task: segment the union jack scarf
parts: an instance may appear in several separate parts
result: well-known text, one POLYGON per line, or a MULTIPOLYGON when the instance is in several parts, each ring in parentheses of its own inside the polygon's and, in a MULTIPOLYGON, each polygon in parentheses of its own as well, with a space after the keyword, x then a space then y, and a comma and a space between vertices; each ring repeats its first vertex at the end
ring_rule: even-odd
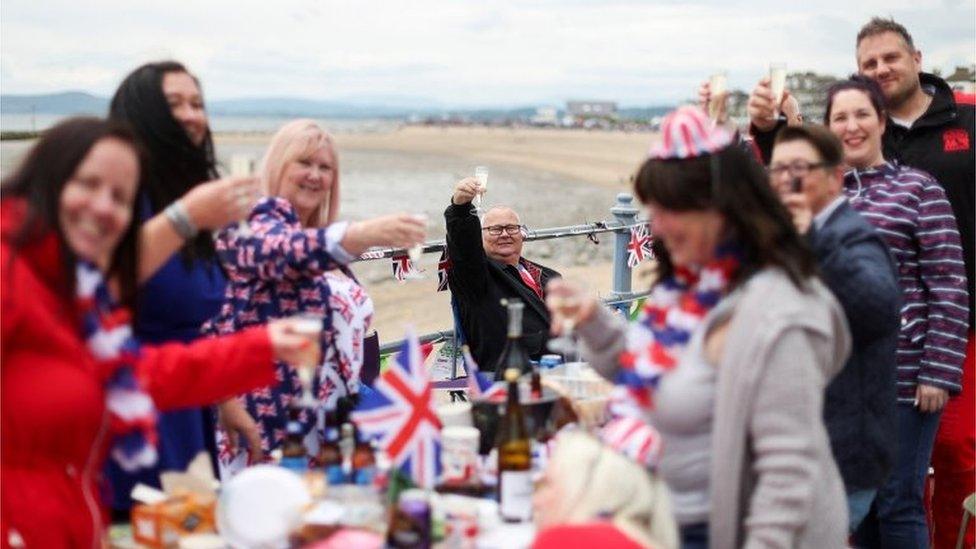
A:
POLYGON ((82 335, 88 347, 107 376, 105 381, 106 407, 110 417, 109 430, 113 440, 110 455, 123 469, 129 472, 154 465, 157 459, 156 411, 152 399, 139 385, 133 366, 139 355, 139 344, 133 336, 128 311, 117 306, 110 294, 100 271, 91 263, 79 262, 76 271, 77 295, 76 300, 81 317, 82 335))
POLYGON ((714 260, 697 271, 677 266, 673 276, 658 283, 653 289, 636 321, 630 324, 627 335, 626 348, 619 357, 621 367, 616 380, 616 387, 610 399, 611 413, 616 416, 641 415, 645 411, 653 409, 653 395, 663 375, 670 372, 679 362, 687 344, 708 313, 725 295, 740 266, 740 252, 731 246, 720 246, 714 260))

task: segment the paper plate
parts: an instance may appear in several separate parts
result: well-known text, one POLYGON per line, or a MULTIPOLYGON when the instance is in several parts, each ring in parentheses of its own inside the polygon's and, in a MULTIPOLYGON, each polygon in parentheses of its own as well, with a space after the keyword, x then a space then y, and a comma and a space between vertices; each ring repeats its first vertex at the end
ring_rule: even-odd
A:
POLYGON ((245 470, 224 484, 218 503, 217 514, 218 529, 222 537, 234 548, 269 548, 288 547, 288 534, 300 526, 303 511, 312 500, 304 483, 297 475, 280 467, 269 465, 258 465, 245 470))

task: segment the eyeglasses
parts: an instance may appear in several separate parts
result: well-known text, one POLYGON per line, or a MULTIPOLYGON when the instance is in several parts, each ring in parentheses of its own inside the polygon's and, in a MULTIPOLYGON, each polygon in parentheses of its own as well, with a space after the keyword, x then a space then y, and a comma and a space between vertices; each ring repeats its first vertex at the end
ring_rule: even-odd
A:
POLYGON ((811 163, 803 161, 796 161, 789 164, 777 164, 771 165, 768 169, 768 174, 774 178, 778 178, 787 172, 794 177, 804 177, 813 170, 825 167, 829 167, 829 164, 825 162, 811 163))
POLYGON ((510 225, 496 225, 485 227, 481 230, 487 231, 490 236, 499 236, 504 232, 511 236, 513 236, 520 233, 525 227, 524 225, 508 224, 510 225))

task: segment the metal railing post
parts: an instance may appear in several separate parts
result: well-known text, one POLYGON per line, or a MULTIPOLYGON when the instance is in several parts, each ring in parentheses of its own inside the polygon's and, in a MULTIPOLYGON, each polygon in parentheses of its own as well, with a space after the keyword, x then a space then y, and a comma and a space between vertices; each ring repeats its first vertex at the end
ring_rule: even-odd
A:
POLYGON ((627 248, 630 240, 630 231, 628 227, 634 223, 639 210, 633 204, 633 197, 626 193, 619 193, 616 198, 616 204, 610 209, 611 213, 624 228, 615 231, 613 271, 613 275, 611 297, 616 300, 629 299, 633 294, 631 287, 631 269, 627 263, 628 252, 627 248))

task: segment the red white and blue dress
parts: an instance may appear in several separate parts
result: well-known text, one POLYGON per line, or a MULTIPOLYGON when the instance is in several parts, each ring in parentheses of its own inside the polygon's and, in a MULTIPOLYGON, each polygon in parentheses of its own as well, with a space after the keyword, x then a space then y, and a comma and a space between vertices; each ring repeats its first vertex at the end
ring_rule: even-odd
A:
MULTIPOLYGON (((249 326, 302 313, 319 314, 324 320, 321 344, 324 360, 317 370, 315 389, 317 397, 323 404, 316 419, 303 412, 302 419, 307 432, 316 422, 318 427, 305 439, 311 455, 316 451, 321 434, 323 410, 332 409, 340 397, 358 392, 363 356, 363 338, 372 321, 373 303, 345 265, 353 258, 338 245, 346 228, 346 223, 335 223, 325 228, 304 228, 291 204, 281 197, 265 197, 254 207, 248 220, 250 231, 246 233, 231 225, 216 235, 216 251, 228 275, 225 299, 217 316, 203 327, 206 332, 216 334, 234 333, 249 326)), ((301 395, 301 386, 296 369, 280 361, 276 366, 276 383, 241 396, 248 411, 258 424, 265 454, 277 448, 284 440, 289 404, 301 395)), ((247 464, 243 449, 234 454, 229 450, 226 433, 217 427, 217 440, 222 474, 232 474, 247 464)))

